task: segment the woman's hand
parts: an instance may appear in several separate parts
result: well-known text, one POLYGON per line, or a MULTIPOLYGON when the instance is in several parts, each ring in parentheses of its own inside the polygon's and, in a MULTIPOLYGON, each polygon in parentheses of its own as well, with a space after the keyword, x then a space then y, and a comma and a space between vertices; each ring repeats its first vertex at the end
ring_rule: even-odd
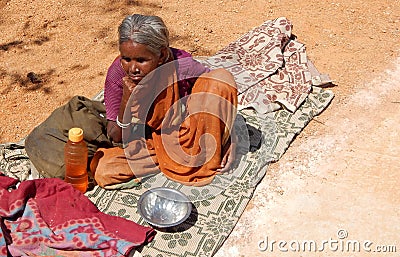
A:
POLYGON ((232 132, 228 143, 226 143, 222 151, 223 155, 220 167, 220 169, 217 169, 217 172, 223 173, 229 171, 236 158, 236 146, 237 138, 236 134, 232 132))
POLYGON ((126 106, 133 91, 137 85, 129 76, 126 76, 122 78, 123 84, 123 93, 120 105, 118 117, 119 118, 119 122, 124 123, 124 117, 126 118, 124 115, 125 110, 127 106, 126 106))
MULTIPOLYGON (((132 92, 136 86, 137 84, 128 76, 126 76, 122 78, 123 84, 123 90, 122 103, 125 103, 124 107, 125 105, 126 107, 126 103, 127 103, 132 92)), ((124 111, 125 107, 124 109, 122 111, 124 111)), ((119 110, 121 111, 121 109, 119 110)))
MULTIPOLYGON (((122 78, 123 83, 123 93, 120 105, 118 116, 119 122, 123 122, 124 112, 126 108, 127 103, 129 100, 131 94, 136 85, 137 84, 132 81, 132 79, 127 76, 126 76, 122 78)), ((117 125, 116 121, 113 121, 109 120, 107 126, 107 132, 108 136, 112 139, 113 142, 117 143, 121 143, 122 141, 122 128, 117 125)))

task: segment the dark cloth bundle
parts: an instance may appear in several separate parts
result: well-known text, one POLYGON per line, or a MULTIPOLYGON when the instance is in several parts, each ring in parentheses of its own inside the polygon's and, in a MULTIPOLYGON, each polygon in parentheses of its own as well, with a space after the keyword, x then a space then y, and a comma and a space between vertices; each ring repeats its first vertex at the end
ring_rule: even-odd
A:
POLYGON ((113 144, 107 136, 106 129, 107 121, 105 115, 105 109, 104 104, 98 101, 91 100, 82 96, 75 96, 66 104, 54 110, 50 116, 30 133, 26 139, 25 143, 26 151, 33 165, 43 177, 49 177, 64 178, 65 169, 64 166, 64 146, 68 139, 68 132, 71 127, 79 127, 83 129, 84 133, 84 141, 87 142, 89 161, 98 147, 111 147, 113 144))

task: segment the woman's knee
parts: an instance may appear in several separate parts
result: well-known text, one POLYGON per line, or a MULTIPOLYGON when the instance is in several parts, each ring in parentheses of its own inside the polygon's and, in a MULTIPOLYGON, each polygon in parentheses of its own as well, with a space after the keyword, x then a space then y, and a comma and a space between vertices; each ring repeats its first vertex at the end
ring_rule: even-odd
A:
POLYGON ((192 93, 198 93, 205 92, 223 96, 227 94, 237 94, 237 90, 235 81, 233 75, 228 71, 222 68, 220 68, 211 71, 200 76, 196 82, 193 88, 192 93))

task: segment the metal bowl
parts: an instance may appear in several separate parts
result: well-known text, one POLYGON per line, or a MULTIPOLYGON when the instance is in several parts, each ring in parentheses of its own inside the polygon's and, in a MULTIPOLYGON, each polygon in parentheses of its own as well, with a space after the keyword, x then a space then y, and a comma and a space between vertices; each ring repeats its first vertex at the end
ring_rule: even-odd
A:
POLYGON ((171 188, 159 187, 157 188, 150 189, 140 196, 138 203, 138 209, 139 213, 144 219, 148 223, 156 227, 162 228, 171 227, 178 225, 184 221, 188 218, 192 210, 192 205, 187 196, 180 192, 171 188))

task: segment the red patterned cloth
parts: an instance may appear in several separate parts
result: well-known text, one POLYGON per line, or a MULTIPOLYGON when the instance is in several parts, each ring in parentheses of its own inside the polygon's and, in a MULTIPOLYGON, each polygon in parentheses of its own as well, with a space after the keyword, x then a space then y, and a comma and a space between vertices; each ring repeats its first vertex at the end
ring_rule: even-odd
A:
POLYGON ((25 181, 20 184, 17 189, 10 189, 19 181, 0 175, 0 256, 25 256, 48 255, 54 256, 58 255, 65 256, 124 256, 134 249, 151 241, 154 237, 156 232, 151 227, 145 227, 125 219, 100 212, 94 204, 84 195, 70 185, 59 179, 54 178, 25 181))

